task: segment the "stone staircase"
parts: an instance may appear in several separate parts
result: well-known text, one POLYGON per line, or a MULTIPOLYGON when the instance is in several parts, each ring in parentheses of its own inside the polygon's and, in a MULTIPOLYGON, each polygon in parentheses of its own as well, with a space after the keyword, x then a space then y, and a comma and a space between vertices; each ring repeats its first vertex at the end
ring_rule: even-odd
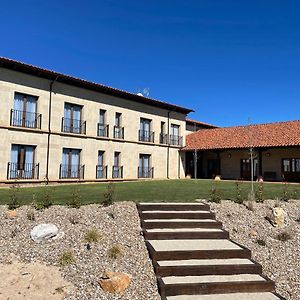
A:
POLYGON ((141 203, 137 205, 145 240, 153 265, 157 279, 160 295, 163 300, 194 300, 198 299, 217 300, 250 300, 254 299, 269 300, 285 299, 275 293, 275 286, 274 282, 262 275, 262 266, 251 259, 251 251, 239 244, 230 240, 228 232, 222 229, 222 223, 217 221, 208 204, 202 203, 141 203))

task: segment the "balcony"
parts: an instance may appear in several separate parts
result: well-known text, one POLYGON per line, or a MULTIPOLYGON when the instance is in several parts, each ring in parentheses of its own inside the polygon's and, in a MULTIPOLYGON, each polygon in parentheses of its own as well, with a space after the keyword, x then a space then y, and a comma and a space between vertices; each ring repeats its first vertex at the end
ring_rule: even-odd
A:
POLYGON ((152 167, 147 167, 149 168, 143 167, 138 167, 138 178, 153 178, 154 174, 154 168, 152 167))
POLYGON ((139 141, 146 142, 154 143, 154 132, 151 131, 139 130, 139 141))
POLYGON ((106 179, 107 177, 107 166, 101 165, 97 165, 96 168, 96 179, 106 179))
POLYGON ((123 178, 123 166, 113 166, 112 174, 112 178, 116 179, 119 178, 123 178))
POLYGON ((39 178, 39 164, 32 163, 28 163, 22 164, 9 162, 8 164, 7 173, 7 179, 24 180, 40 179, 39 178))
POLYGON ((170 135, 169 140, 169 144, 171 145, 178 146, 182 147, 183 145, 183 137, 181 136, 174 135, 170 135))
POLYGON ((124 127, 114 126, 114 138, 119 139, 124 139, 124 127))
POLYGON ((109 125, 102 124, 98 123, 98 127, 97 134, 98 137, 109 137, 109 125))
POLYGON ((29 112, 25 111, 22 111, 11 109, 10 124, 12 126, 22 127, 36 129, 41 129, 41 123, 42 115, 38 113, 29 112))
POLYGON ((84 174, 85 166, 83 165, 69 165, 61 164, 60 167, 59 175, 59 179, 84 179, 84 174))
POLYGON ((82 134, 86 134, 86 121, 77 120, 75 119, 70 119, 62 117, 62 126, 61 130, 62 132, 71 133, 82 134))
POLYGON ((160 133, 160 142, 159 140, 160 144, 167 144, 168 142, 168 135, 166 134, 160 133))

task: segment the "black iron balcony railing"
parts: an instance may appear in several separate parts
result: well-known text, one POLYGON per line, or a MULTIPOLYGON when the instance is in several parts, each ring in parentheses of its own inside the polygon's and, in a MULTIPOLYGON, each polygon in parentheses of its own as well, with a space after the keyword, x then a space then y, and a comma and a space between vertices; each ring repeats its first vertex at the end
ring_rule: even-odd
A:
POLYGON ((113 166, 112 173, 112 178, 123 178, 123 166, 113 166))
POLYGON ((181 146, 183 145, 183 137, 181 136, 174 135, 170 135, 169 139, 169 143, 170 145, 181 146))
POLYGON ((98 127, 97 134, 99 137, 109 137, 109 125, 102 124, 98 123, 98 127))
POLYGON ((84 179, 84 175, 85 165, 77 165, 60 164, 59 178, 62 179, 84 179))
POLYGON ((101 165, 97 165, 96 168, 96 178, 99 179, 106 179, 107 177, 107 166, 101 165))
POLYGON ((124 139, 124 127, 114 126, 114 138, 120 139, 124 139))
POLYGON ((152 131, 139 130, 139 141, 148 142, 154 143, 154 132, 152 131))
POLYGON ((74 119, 64 118, 63 116, 62 121, 62 126, 61 130, 62 132, 73 133, 82 134, 86 134, 86 121, 83 121, 74 119))
POLYGON ((154 176, 154 168, 152 167, 138 167, 138 178, 153 178, 154 176))
POLYGON ((168 142, 168 135, 166 134, 160 133, 160 144, 167 144, 168 142))
POLYGON ((38 113, 23 111, 11 109, 10 124, 12 126, 24 127, 29 128, 37 129, 41 129, 41 125, 42 115, 38 113))
POLYGON ((26 163, 22 164, 9 162, 8 164, 7 173, 7 179, 27 179, 25 180, 34 179, 39 179, 39 164, 37 163, 26 163))

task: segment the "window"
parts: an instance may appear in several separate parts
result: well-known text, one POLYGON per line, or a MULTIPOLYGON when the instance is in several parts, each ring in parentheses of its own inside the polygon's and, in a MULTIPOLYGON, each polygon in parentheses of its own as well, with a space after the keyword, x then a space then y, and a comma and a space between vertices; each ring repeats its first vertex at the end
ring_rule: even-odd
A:
POLYGON ((64 115, 62 127, 62 131, 65 132, 74 133, 85 134, 85 122, 82 122, 81 117, 82 119, 82 106, 68 103, 65 103, 64 111, 64 115))
POLYGON ((179 136, 180 132, 180 126, 175 124, 171 124, 170 140, 170 144, 173 145, 181 146, 182 144, 182 138, 183 137, 179 136))
POLYGON ((103 151, 98 151, 98 160, 97 169, 97 173, 96 175, 97 179, 103 178, 107 178, 107 168, 104 164, 104 156, 105 152, 103 151))
POLYGON ((14 107, 11 112, 11 125, 16 126, 31 128, 40 128, 41 126, 41 115, 36 113, 37 107, 37 97, 18 93, 15 93, 14 100, 14 107))
POLYGON ((283 159, 282 162, 282 168, 283 172, 288 172, 295 173, 300 172, 300 158, 290 158, 288 159, 283 159))
POLYGON ((166 125, 165 122, 162 121, 161 123, 160 136, 160 143, 163 144, 167 144, 167 134, 165 133, 165 129, 166 125))
POLYGON ((115 118, 114 134, 114 138, 123 139, 124 139, 124 129, 121 124, 122 114, 120 113, 116 113, 115 118))
POLYGON ((139 141, 152 142, 154 142, 154 133, 150 131, 151 129, 151 120, 149 119, 141 118, 140 121, 139 139, 139 141))
POLYGON ((35 146, 23 145, 12 145, 11 150, 11 160, 9 166, 8 175, 9 179, 37 179, 38 175, 38 164, 34 164, 35 156, 35 146))
POLYGON ((151 155, 147 154, 140 154, 139 159, 138 176, 140 178, 152 178, 153 174, 153 168, 151 168, 151 155))
POLYGON ((98 136, 104 137, 108 137, 108 125, 106 125, 106 111, 101 109, 99 112, 99 116, 98 131, 98 136))
POLYGON ((119 164, 121 164, 121 153, 119 152, 114 152, 114 159, 113 172, 112 177, 115 178, 122 178, 123 176, 123 167, 119 164))
POLYGON ((65 178, 83 178, 83 176, 84 166, 80 166, 80 156, 81 150, 79 149, 74 149, 64 148, 63 150, 62 157, 62 161, 60 173, 60 178, 64 179, 65 178))

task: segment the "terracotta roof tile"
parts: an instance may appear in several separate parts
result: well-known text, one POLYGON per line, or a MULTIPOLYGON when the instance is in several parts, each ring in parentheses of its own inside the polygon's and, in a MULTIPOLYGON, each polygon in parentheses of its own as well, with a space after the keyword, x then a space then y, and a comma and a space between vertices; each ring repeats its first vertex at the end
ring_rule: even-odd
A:
POLYGON ((252 144, 254 148, 269 147, 298 146, 300 146, 300 120, 295 121, 281 122, 276 123, 262 124, 246 126, 242 126, 222 128, 208 129, 200 130, 191 134, 186 137, 186 147, 182 150, 190 150, 197 149, 201 150, 218 149, 248 148, 250 145, 251 135, 252 137, 252 144))
POLYGON ((194 120, 190 119, 187 118, 186 121, 186 123, 191 125, 195 124, 201 126, 209 128, 218 128, 218 126, 207 123, 194 120))

